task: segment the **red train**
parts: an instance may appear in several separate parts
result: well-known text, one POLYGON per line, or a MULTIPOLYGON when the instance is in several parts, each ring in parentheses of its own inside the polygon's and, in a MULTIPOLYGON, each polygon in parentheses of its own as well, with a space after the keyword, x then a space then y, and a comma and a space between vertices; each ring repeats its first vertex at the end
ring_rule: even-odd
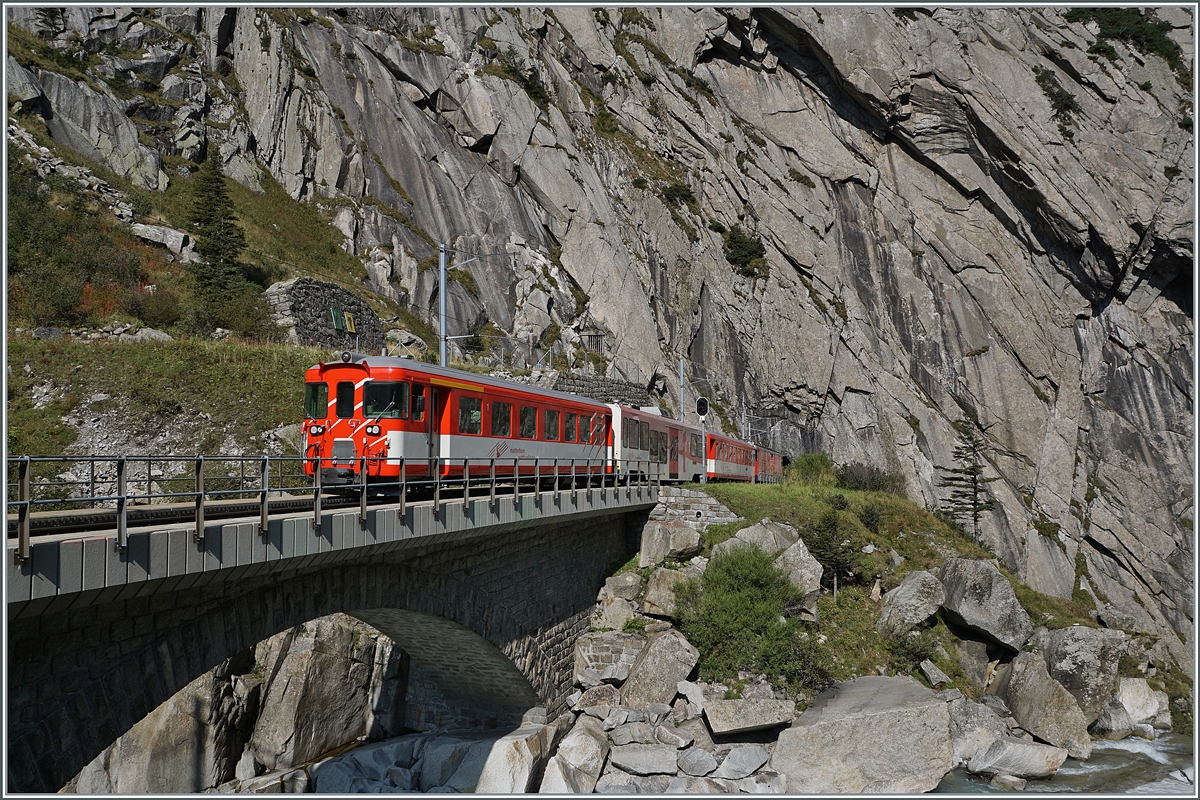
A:
MULTIPOLYGON (((406 478, 461 476, 465 466, 481 475, 493 465, 498 474, 542 475, 635 474, 666 481, 697 481, 701 478, 775 483, 782 477, 782 455, 660 415, 656 410, 635 409, 396 357, 363 355, 346 352, 341 361, 316 364, 306 372, 305 401, 306 456, 319 457, 322 485, 362 484, 364 462, 369 483, 398 481, 403 463, 406 478)), ((307 462, 306 471, 312 475, 315 462, 307 462)))

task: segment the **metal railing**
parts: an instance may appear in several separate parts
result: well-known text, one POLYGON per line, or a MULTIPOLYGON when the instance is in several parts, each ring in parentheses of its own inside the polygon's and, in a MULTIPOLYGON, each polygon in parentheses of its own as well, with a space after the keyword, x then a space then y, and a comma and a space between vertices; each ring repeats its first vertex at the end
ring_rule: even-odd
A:
POLYGON ((266 536, 273 499, 311 497, 314 524, 320 527, 323 496, 332 493, 358 495, 360 522, 366 522, 370 494, 379 496, 379 502, 398 503, 402 515, 410 498, 430 496, 437 513, 446 501, 443 495, 460 493, 464 509, 485 496, 492 508, 506 495, 518 506, 522 497, 532 495, 540 508, 544 492, 552 492, 556 498, 568 490, 577 499, 578 493, 606 486, 641 492, 652 483, 662 484, 666 465, 643 461, 612 462, 606 459, 545 459, 534 457, 506 459, 414 459, 356 456, 353 462, 337 463, 334 468, 352 473, 354 481, 325 486, 322 465, 332 463, 327 456, 118 456, 10 457, 7 508, 16 518, 16 559, 19 564, 30 556, 32 514, 107 509, 115 510, 116 548, 126 547, 130 509, 170 503, 193 506, 194 540, 203 540, 207 513, 220 501, 247 501, 257 506, 260 533, 266 536), (55 479, 32 479, 36 465, 54 465, 55 479), (86 468, 87 478, 67 477, 80 467, 86 468), (163 467, 156 476, 153 464, 163 467), (130 469, 144 464, 144 476, 139 469, 130 469))

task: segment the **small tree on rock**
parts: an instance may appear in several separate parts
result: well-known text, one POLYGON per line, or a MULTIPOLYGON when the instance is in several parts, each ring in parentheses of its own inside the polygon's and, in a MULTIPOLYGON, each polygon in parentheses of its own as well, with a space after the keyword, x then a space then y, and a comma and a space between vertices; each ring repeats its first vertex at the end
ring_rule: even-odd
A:
POLYGON ((936 468, 944 473, 937 486, 950 489, 948 499, 943 502, 943 511, 956 520, 970 519, 973 542, 979 543, 979 520, 981 515, 994 509, 997 504, 986 485, 999 479, 983 477, 987 446, 985 440, 975 429, 972 420, 962 419, 954 424, 959 437, 953 452, 953 457, 958 466, 936 468))
POLYGON ((213 147, 208 158, 197 173, 190 219, 191 231, 196 237, 196 251, 202 260, 191 267, 195 282, 195 293, 202 325, 210 328, 222 315, 222 311, 241 291, 245 285, 239 258, 245 246, 244 232, 236 223, 235 210, 226 187, 225 178, 221 171, 217 148, 213 147))

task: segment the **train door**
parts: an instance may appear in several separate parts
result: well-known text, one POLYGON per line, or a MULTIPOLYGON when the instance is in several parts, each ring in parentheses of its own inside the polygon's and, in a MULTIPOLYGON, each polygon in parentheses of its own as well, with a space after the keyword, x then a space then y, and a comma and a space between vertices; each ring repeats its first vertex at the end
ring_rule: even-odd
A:
POLYGON ((680 474, 680 465, 679 430, 674 428, 669 428, 669 443, 668 448, 669 470, 668 474, 670 479, 678 479, 680 474))

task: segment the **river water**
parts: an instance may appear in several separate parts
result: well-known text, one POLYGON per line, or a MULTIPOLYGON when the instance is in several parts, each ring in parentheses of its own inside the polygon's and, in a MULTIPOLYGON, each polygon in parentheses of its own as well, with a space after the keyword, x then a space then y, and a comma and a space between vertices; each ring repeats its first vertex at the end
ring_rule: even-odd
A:
MULTIPOLYGON (((1169 773, 1193 766, 1194 748, 1192 738, 1168 733, 1153 741, 1133 737, 1118 741, 1094 740, 1091 758, 1084 762, 1069 757, 1052 778, 1044 780, 1029 780, 1024 793, 1078 792, 1082 793, 1171 795, 1176 794, 1195 796, 1195 786, 1171 778, 1169 773)), ((986 779, 974 777, 960 769, 948 774, 934 791, 954 794, 999 792, 1003 790, 992 786, 986 779)))

